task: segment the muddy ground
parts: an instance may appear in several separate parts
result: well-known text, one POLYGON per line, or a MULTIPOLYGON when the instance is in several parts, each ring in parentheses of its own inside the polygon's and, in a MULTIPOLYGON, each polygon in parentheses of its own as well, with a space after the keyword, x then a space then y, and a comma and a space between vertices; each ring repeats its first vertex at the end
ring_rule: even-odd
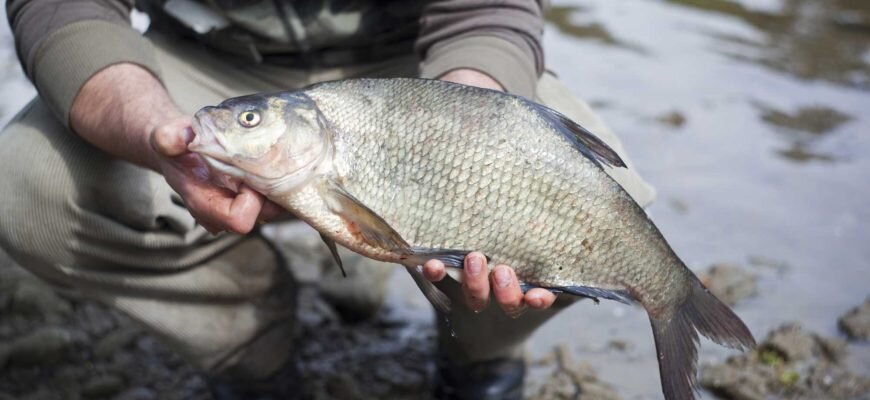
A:
MULTIPOLYGON (((97 302, 80 298, 60 296, 0 253, 0 400, 99 399, 147 400, 152 399, 210 399, 204 378, 135 322, 97 302)), ((371 319, 353 323, 345 322, 323 295, 314 278, 319 260, 310 259, 308 265, 300 269, 301 291, 296 342, 299 349, 297 361, 305 391, 313 399, 424 399, 432 384, 435 331, 431 320, 400 318, 389 303, 371 319)), ((720 399, 807 398, 846 399, 870 398, 870 377, 852 371, 845 361, 848 352, 867 338, 853 335, 870 329, 867 302, 844 314, 840 323, 856 343, 804 331, 798 325, 785 325, 770 333, 756 351, 730 358, 722 363, 702 365, 699 383, 720 399)), ((599 378, 594 365, 576 356, 567 343, 540 354, 526 357, 530 370, 526 397, 532 399, 615 400, 625 398, 610 384, 599 378)), ((715 293, 734 304, 752 295, 755 279, 734 266, 715 265, 702 276, 715 293)), ((631 341, 610 340, 605 349, 589 350, 616 353, 632 352, 634 345, 631 341)), ((314 254, 299 247, 318 245, 309 234, 291 243, 298 263, 300 254, 314 254)), ((279 237, 285 241, 306 230, 293 229, 279 237)))

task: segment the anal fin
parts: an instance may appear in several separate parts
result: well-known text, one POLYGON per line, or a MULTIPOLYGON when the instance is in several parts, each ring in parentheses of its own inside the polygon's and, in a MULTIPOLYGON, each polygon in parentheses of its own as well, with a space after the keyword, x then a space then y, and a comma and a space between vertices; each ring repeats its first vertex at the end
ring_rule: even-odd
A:
POLYGON ((347 275, 337 249, 335 241, 329 238, 325 235, 321 233, 320 235, 322 240, 326 244, 329 249, 331 254, 336 262, 342 273, 343 277, 347 278, 347 275))
POLYGON ((546 287, 520 282, 520 288, 524 293, 533 288, 541 287, 557 294, 564 293, 591 299, 598 305, 601 298, 617 301, 626 304, 630 304, 634 301, 627 292, 619 290, 611 290, 585 286, 572 286, 550 287, 546 287))
POLYGON ((451 300, 447 295, 434 286, 434 284, 426 279, 418 268, 416 266, 412 267, 406 267, 406 269, 412 277, 415 282, 420 289, 424 296, 436 309, 438 311, 444 315, 449 315, 451 310, 451 300))

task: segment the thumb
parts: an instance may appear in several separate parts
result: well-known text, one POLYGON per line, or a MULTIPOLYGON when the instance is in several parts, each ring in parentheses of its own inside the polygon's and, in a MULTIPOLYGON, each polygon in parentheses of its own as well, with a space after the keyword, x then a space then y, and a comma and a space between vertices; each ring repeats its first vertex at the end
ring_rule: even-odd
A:
POLYGON ((191 119, 188 117, 179 117, 168 121, 159 125, 152 131, 150 140, 152 148, 159 154, 166 157, 174 157, 182 155, 188 152, 187 148, 187 144, 193 140, 194 136, 191 126, 191 119))

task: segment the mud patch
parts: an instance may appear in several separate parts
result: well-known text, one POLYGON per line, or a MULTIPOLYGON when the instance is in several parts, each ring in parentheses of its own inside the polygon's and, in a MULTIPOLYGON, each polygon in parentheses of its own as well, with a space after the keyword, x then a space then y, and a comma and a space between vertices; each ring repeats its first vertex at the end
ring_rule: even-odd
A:
POLYGON ((848 337, 853 340, 870 340, 870 297, 868 297, 864 303, 852 309, 838 319, 838 325, 841 331, 848 337))
POLYGON ((787 323, 772 331, 755 351, 729 358, 725 363, 702 366, 700 380, 702 386, 724 399, 804 398, 825 399, 839 399, 862 398, 870 395, 870 377, 855 374, 845 365, 844 358, 849 349, 847 343, 841 339, 825 337, 802 329, 797 325, 787 323))
POLYGON ((757 295, 757 283, 758 277, 756 274, 749 272, 738 266, 729 264, 715 264, 705 272, 701 274, 700 278, 706 287, 719 299, 729 306, 733 306, 740 301, 747 298, 757 295))
POLYGON ((534 381, 528 383, 526 390, 525 397, 531 399, 572 400, 574 399, 595 400, 617 400, 621 399, 612 386, 598 379, 593 367, 587 363, 574 361, 571 351, 565 345, 554 348, 550 353, 539 359, 529 362, 530 375, 537 377, 534 381))

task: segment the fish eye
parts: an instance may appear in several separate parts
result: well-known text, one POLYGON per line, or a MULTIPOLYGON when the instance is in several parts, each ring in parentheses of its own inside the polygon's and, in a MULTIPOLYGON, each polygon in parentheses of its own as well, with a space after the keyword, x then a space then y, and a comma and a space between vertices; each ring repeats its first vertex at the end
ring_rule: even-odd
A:
POLYGON ((243 127, 250 128, 257 126, 260 122, 261 118, 259 112, 253 110, 250 110, 239 113, 238 120, 243 127))

